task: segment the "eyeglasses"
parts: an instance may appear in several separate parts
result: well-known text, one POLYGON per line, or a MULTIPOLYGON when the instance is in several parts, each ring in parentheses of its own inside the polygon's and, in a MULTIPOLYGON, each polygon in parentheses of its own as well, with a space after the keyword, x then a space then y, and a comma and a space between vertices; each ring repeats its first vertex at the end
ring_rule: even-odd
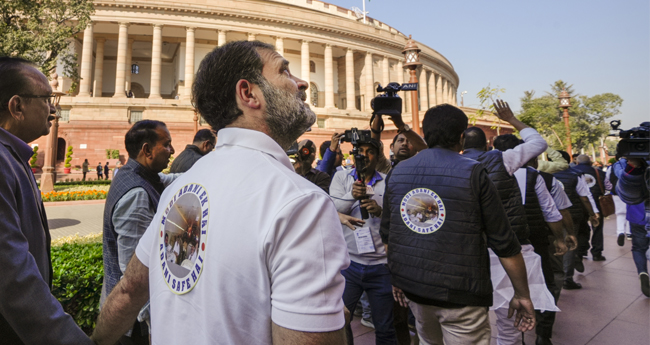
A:
POLYGON ((28 98, 45 98, 47 102, 49 105, 53 105, 55 101, 55 95, 35 95, 25 94, 21 94, 17 96, 28 98))

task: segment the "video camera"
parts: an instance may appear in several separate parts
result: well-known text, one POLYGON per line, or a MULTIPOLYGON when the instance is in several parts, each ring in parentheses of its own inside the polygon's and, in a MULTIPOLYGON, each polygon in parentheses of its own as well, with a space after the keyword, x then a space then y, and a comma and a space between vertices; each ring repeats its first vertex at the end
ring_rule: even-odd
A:
POLYGON ((628 130, 619 129, 621 122, 620 120, 612 120, 610 124, 613 131, 618 131, 618 134, 609 134, 619 136, 621 139, 617 146, 617 155, 628 158, 639 158, 645 160, 650 160, 650 122, 642 122, 639 127, 635 127, 628 130))
POLYGON ((405 83, 401 85, 398 83, 391 82, 383 88, 380 83, 375 91, 384 93, 377 96, 371 100, 371 107, 373 110, 373 116, 371 119, 371 124, 376 115, 387 115, 391 117, 396 116, 401 116, 402 108, 402 99, 396 93, 400 91, 412 91, 418 89, 418 83, 405 83))

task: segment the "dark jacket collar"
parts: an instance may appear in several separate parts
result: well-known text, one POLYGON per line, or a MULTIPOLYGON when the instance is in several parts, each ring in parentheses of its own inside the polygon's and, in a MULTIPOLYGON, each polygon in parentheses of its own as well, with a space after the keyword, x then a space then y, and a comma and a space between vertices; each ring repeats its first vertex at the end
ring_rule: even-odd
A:
POLYGON ((30 158, 33 154, 33 149, 27 144, 22 140, 17 137, 4 129, 0 127, 0 142, 4 145, 12 148, 24 162, 28 162, 30 158))

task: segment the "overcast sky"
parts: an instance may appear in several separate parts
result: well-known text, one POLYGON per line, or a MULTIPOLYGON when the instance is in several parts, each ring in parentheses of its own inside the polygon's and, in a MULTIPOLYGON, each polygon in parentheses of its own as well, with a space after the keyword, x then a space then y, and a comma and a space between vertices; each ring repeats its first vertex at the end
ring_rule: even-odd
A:
MULTIPOLYGON (((621 110, 622 129, 637 126, 643 121, 650 121, 650 0, 572 0, 568 1, 550 0, 543 1, 469 0, 442 1, 438 0, 407 0, 403 1, 371 0, 365 4, 368 15, 389 25, 438 51, 451 62, 459 76, 458 103, 461 91, 467 91, 464 100, 466 106, 478 107, 477 92, 488 85, 507 89, 503 97, 516 111, 520 111, 520 100, 525 90, 534 90, 538 96, 544 95, 555 81, 561 79, 572 85, 577 93, 588 96, 604 93, 618 94, 624 101, 621 110)), ((347 8, 364 6, 362 0, 329 0, 328 2, 347 8)))

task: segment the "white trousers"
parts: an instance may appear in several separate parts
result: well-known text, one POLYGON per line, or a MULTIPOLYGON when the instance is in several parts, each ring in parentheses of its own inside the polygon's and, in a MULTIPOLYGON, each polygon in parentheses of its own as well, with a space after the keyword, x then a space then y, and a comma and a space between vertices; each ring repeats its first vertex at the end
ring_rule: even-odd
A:
POLYGON ((626 204, 622 201, 618 195, 613 195, 613 199, 615 204, 615 212, 617 223, 617 235, 622 233, 626 234, 630 234, 629 222, 626 219, 626 204))

